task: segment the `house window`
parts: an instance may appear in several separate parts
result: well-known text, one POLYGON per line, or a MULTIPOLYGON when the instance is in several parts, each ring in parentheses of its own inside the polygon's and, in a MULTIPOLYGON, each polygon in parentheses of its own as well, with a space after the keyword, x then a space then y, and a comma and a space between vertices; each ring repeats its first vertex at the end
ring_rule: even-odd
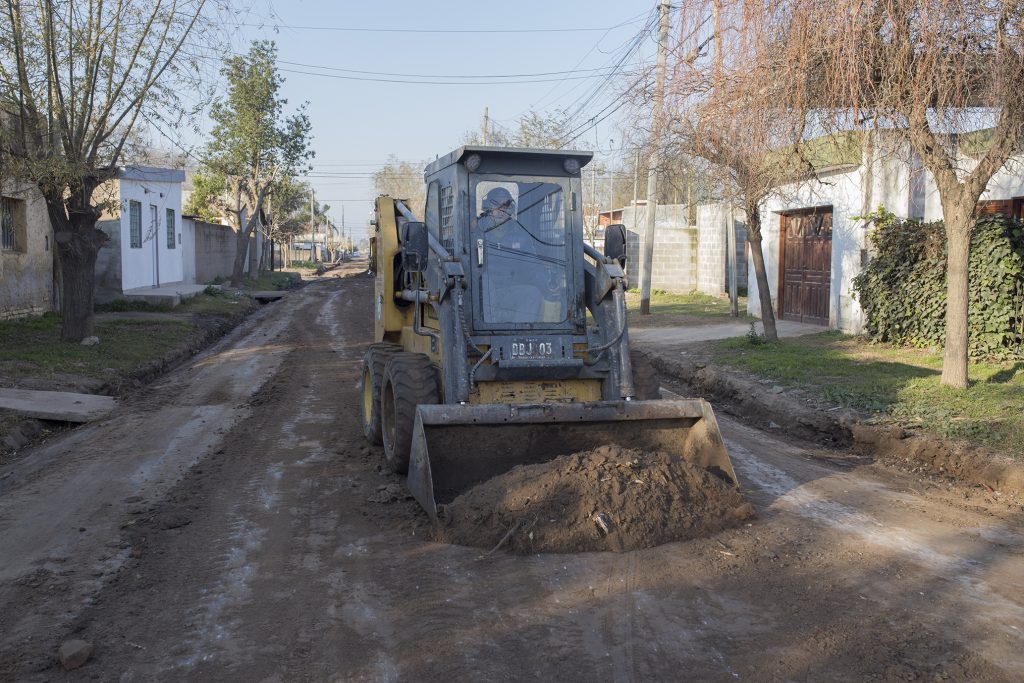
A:
POLYGON ((142 248, 141 208, 141 203, 137 201, 131 200, 129 204, 130 232, 130 248, 142 248))
POLYGON ((173 209, 169 208, 166 211, 166 232, 167 246, 170 250, 176 248, 175 217, 175 213, 173 209))
POLYGON ((21 252, 25 250, 27 239, 25 201, 3 196, 0 200, 0 249, 7 251, 21 252))

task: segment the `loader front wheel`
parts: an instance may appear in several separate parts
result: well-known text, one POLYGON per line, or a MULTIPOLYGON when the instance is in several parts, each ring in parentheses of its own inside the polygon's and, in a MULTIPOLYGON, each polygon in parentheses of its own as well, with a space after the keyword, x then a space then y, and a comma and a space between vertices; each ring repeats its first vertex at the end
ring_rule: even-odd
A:
POLYGON ((427 355, 403 352, 392 355, 386 364, 380 408, 382 432, 385 458, 390 469, 395 473, 404 474, 408 471, 416 409, 420 404, 437 404, 440 399, 437 371, 427 355))
POLYGON ((655 369, 646 355, 635 350, 630 351, 630 362, 632 367, 634 391, 636 400, 655 400, 660 399, 660 379, 655 369))
POLYGON ((380 416, 381 394, 384 381, 384 372, 387 361, 395 354, 401 352, 402 347, 396 344, 386 343, 375 343, 370 346, 364 355, 360 389, 361 397, 361 413, 364 435, 374 445, 382 445, 381 420, 380 416))

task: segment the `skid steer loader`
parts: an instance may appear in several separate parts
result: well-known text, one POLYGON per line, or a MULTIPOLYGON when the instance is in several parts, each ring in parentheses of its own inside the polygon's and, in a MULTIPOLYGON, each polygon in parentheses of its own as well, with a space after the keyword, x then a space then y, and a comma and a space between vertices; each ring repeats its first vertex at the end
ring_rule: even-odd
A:
POLYGON ((464 146, 431 163, 425 170, 427 189, 423 222, 399 198, 377 197, 370 269, 375 275, 374 342, 365 354, 361 380, 363 428, 368 439, 382 445, 391 470, 408 474, 408 488, 433 520, 439 508, 470 487, 514 467, 608 444, 665 451, 710 470, 735 486, 737 482, 710 405, 702 399, 659 400, 658 378, 644 357, 630 352, 626 310, 625 229, 620 224, 606 227, 603 254, 584 242, 581 170, 593 156, 587 152, 464 146))

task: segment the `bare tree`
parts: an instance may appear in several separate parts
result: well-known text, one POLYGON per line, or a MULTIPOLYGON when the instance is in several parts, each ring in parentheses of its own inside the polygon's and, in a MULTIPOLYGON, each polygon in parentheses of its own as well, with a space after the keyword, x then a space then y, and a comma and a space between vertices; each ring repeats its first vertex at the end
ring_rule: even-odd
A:
POLYGON ((401 160, 392 154, 386 164, 373 173, 374 188, 378 194, 386 194, 396 198, 405 200, 410 208, 414 211, 422 211, 425 205, 425 191, 423 177, 423 170, 427 162, 416 164, 401 160))
POLYGON ((96 253, 109 238, 95 225, 104 210, 113 208, 111 197, 96 197, 97 188, 117 176, 119 166, 135 138, 140 120, 161 121, 183 110, 171 85, 202 71, 181 49, 201 24, 207 0, 121 0, 113 4, 95 0, 37 0, 28 4, 17 0, 4 0, 0 37, 0 166, 5 174, 35 183, 45 199, 52 228, 61 289, 62 339, 74 342, 92 334, 96 253))
POLYGON ((879 128, 917 154, 934 179, 943 210, 947 250, 946 336, 942 383, 964 389, 968 383, 968 262, 976 203, 994 174, 1021 148, 1024 129, 1024 6, 1017 0, 834 0, 825 4, 814 0, 792 0, 774 6, 769 13, 766 5, 752 0, 743 4, 762 30, 780 37, 781 61, 791 86, 779 105, 815 110, 821 126, 832 129, 879 128), (965 154, 961 143, 966 133, 972 133, 973 153, 965 154))
POLYGON ((772 341, 777 340, 775 317, 764 259, 761 214, 765 202, 782 184, 809 177, 813 170, 812 165, 801 163, 799 144, 805 131, 804 118, 796 108, 779 108, 775 102, 784 83, 779 79, 777 45, 771 36, 750 29, 748 16, 734 8, 723 8, 720 0, 704 0, 682 4, 682 31, 673 48, 672 73, 666 95, 668 117, 663 147, 665 157, 679 165, 694 157, 710 162, 705 169, 719 198, 744 208, 747 219, 747 233, 765 337, 772 341))

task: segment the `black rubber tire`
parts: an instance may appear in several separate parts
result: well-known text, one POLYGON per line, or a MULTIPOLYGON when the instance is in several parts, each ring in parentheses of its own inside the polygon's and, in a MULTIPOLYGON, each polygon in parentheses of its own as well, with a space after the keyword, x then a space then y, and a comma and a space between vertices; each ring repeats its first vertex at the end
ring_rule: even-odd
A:
POLYGON ((396 344, 388 343, 376 343, 371 345, 364 354, 360 385, 361 407, 361 414, 364 436, 374 445, 382 445, 381 421, 380 416, 380 399, 384 378, 384 372, 387 361, 395 354, 402 351, 402 347, 396 344))
POLYGON ((630 350, 630 357, 632 369, 635 400, 655 400, 660 399, 660 379, 655 369, 646 355, 636 350, 630 350))
POLYGON ((408 470, 416 407, 425 404, 437 404, 440 400, 438 373, 436 368, 425 354, 403 352, 392 355, 388 361, 384 373, 384 383, 381 395, 381 426, 386 461, 391 471, 404 475, 408 470))

